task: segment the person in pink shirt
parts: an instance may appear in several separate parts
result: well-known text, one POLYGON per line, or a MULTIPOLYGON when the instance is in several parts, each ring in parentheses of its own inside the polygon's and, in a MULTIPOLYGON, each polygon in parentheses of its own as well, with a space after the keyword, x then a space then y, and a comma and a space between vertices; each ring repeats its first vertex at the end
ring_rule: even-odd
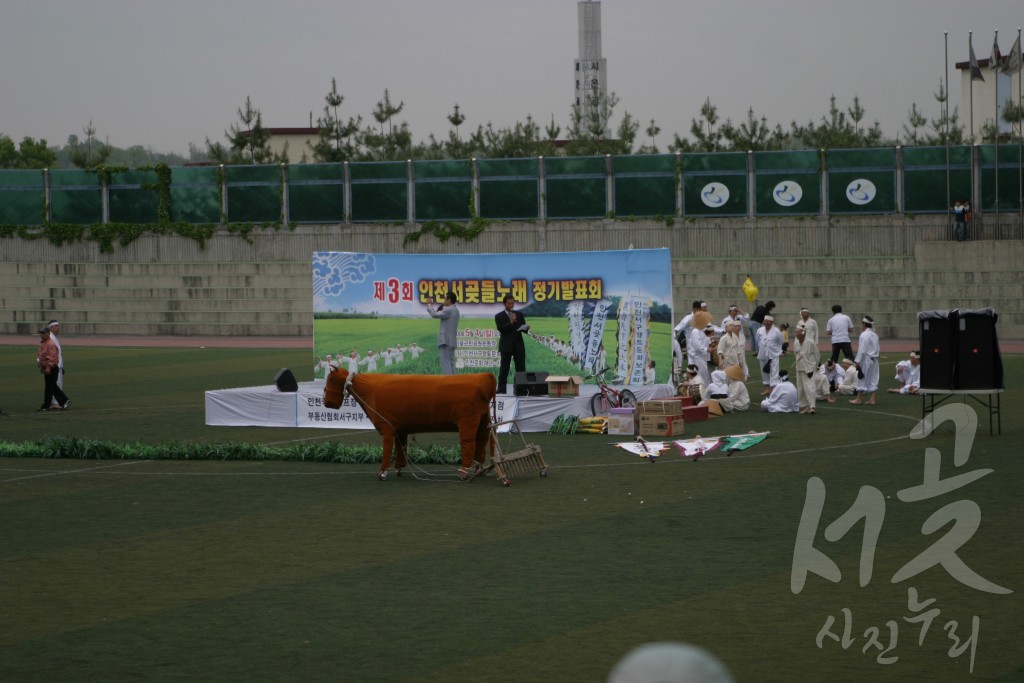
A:
POLYGON ((57 384, 60 370, 59 363, 59 350, 50 336, 50 327, 44 327, 39 330, 40 344, 37 362, 44 379, 44 400, 40 410, 45 411, 51 410, 51 405, 55 400, 61 410, 70 407, 71 402, 57 384))

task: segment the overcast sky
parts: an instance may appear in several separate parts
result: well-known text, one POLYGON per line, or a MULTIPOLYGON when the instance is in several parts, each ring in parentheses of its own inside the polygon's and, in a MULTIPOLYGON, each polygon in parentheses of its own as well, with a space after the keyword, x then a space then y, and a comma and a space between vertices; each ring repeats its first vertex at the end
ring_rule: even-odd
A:
MULTIPOLYGON (((565 132, 573 96, 573 61, 578 53, 576 0, 439 0, 416 2, 409 0, 2 0, 0 7, 0 132, 18 141, 27 135, 60 146, 92 120, 100 137, 119 147, 139 145, 161 152, 186 153, 190 142, 204 149, 206 137, 219 142, 249 95, 268 127, 305 127, 320 114, 333 76, 343 97, 342 117, 362 115, 365 125, 385 88, 406 106, 398 118, 409 123, 415 141, 448 135, 447 116, 457 102, 470 129, 488 122, 503 128, 532 115, 543 127, 553 117, 565 132)), ((913 102, 930 118, 940 113, 933 97, 945 72, 943 31, 948 31, 953 104, 959 104, 960 86, 953 64, 968 59, 968 31, 972 30, 978 59, 989 56, 995 29, 1004 55, 1008 53, 1024 20, 1024 2, 1013 0, 862 0, 854 3, 825 0, 734 0, 730 2, 691 2, 687 0, 603 0, 602 5, 602 53, 608 62, 609 88, 621 98, 613 124, 628 110, 645 128, 652 118, 662 130, 656 141, 663 151, 675 132, 685 134, 708 96, 723 118, 744 119, 750 106, 771 124, 821 120, 833 92, 844 109, 857 94, 870 122, 877 119, 887 137, 897 136, 913 102)))

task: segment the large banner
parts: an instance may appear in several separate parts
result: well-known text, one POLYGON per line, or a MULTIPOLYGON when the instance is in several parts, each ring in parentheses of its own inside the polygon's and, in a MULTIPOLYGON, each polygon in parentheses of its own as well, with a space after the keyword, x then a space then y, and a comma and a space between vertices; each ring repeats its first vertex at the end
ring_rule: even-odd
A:
POLYGON ((354 371, 412 374, 441 374, 437 345, 439 321, 429 316, 427 307, 435 309, 449 291, 456 295, 460 314, 455 365, 458 372, 497 372, 500 361, 495 315, 503 311, 503 297, 511 293, 530 327, 526 344, 526 370, 557 375, 589 376, 608 368, 604 378, 628 384, 665 383, 671 375, 672 298, 670 256, 668 249, 593 252, 419 255, 318 252, 313 255, 314 377, 324 378, 326 367, 333 362, 354 371))

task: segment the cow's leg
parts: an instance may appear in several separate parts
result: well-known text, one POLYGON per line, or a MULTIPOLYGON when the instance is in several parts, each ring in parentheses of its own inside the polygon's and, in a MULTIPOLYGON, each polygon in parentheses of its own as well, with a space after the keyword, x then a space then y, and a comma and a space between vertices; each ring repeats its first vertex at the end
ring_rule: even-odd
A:
POLYGON ((379 475, 379 479, 384 480, 387 476, 387 472, 390 467, 392 450, 394 446, 395 436, 394 430, 389 427, 385 427, 382 431, 382 458, 381 469, 379 475))
POLYGON ((403 432, 397 433, 395 462, 396 468, 396 476, 401 476, 402 470, 407 466, 408 440, 408 434, 403 432))
POLYGON ((461 466, 458 473, 460 479, 466 480, 480 472, 482 468, 482 463, 476 463, 477 455, 477 424, 475 420, 467 418, 458 423, 461 449, 461 466))
POLYGON ((486 449, 489 442, 490 431, 489 426, 489 417, 485 416, 481 420, 477 429, 474 458, 479 467, 483 467, 486 457, 486 449))

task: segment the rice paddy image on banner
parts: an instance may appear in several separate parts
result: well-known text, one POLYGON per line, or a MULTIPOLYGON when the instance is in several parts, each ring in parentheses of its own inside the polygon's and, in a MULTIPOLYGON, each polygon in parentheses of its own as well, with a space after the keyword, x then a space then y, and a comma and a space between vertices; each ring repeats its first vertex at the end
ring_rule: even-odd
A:
POLYGON ((668 248, 593 252, 411 255, 340 252, 315 252, 312 261, 314 328, 313 377, 322 379, 331 363, 355 371, 409 374, 441 374, 437 344, 439 321, 429 316, 428 307, 436 309, 449 291, 457 297, 460 315, 456 353, 456 372, 497 372, 500 361, 495 315, 503 310, 503 297, 511 293, 530 327, 526 337, 526 371, 587 377, 607 368, 605 380, 640 385, 653 361, 657 384, 670 381, 673 317, 670 254, 668 248))

